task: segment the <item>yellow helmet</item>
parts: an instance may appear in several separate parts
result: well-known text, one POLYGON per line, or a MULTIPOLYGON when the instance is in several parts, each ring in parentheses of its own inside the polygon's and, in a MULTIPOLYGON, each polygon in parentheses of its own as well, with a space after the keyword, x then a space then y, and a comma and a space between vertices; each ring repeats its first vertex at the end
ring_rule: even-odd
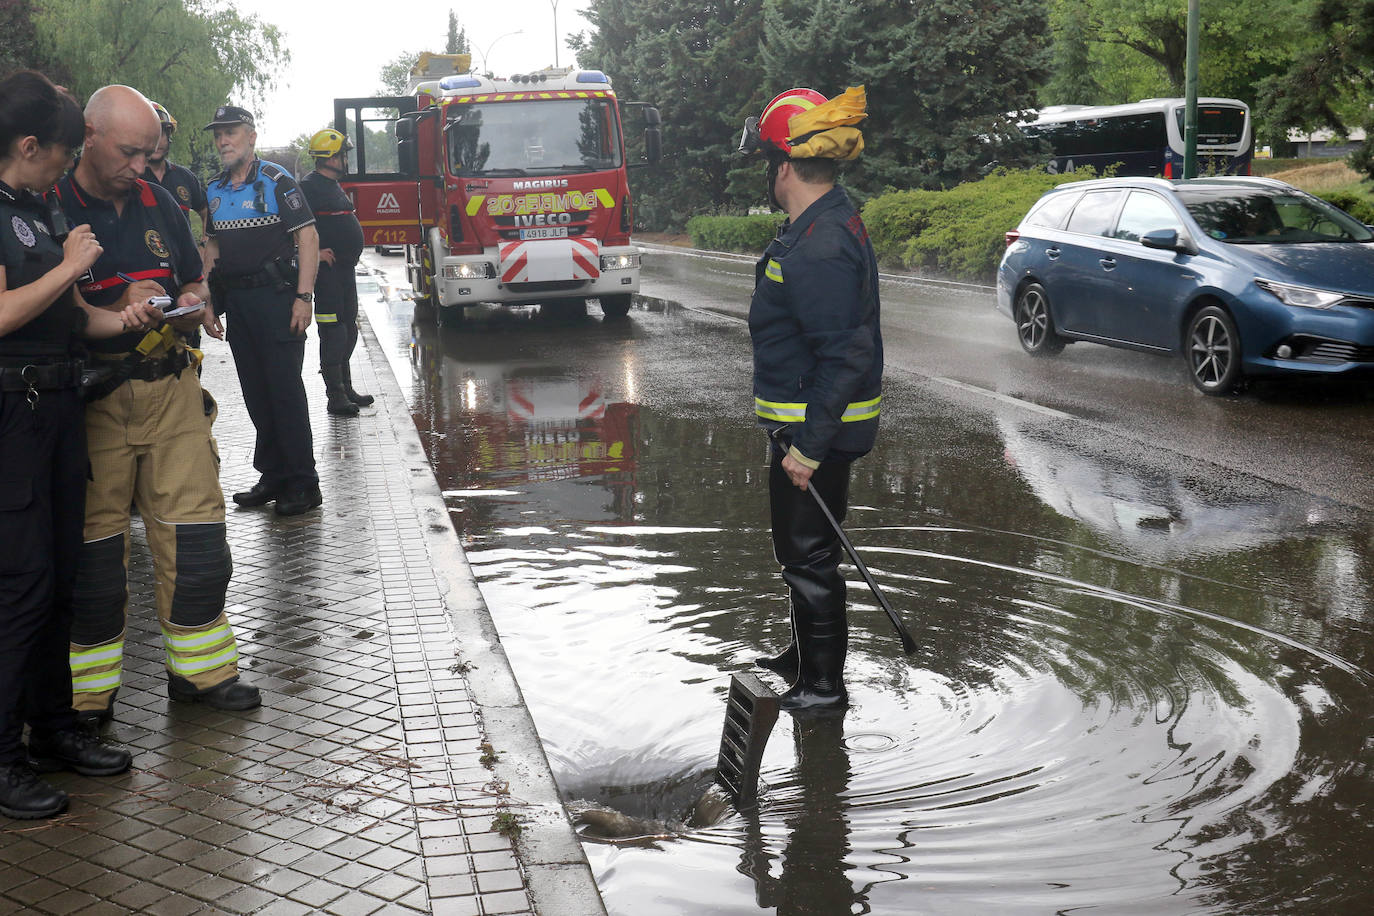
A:
POLYGON ((176 132, 177 126, 177 122, 175 118, 171 116, 167 109, 159 103, 150 101, 152 106, 158 116, 162 129, 169 134, 176 132))
POLYGON ((325 128, 315 133, 310 139, 308 149, 309 154, 316 159, 327 159, 341 152, 352 149, 353 145, 345 135, 333 128, 325 128))

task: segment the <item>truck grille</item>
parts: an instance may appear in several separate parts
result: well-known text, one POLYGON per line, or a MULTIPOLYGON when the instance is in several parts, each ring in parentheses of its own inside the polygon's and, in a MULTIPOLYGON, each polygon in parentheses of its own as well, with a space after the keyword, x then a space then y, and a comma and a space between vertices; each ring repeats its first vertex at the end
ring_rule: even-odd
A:
POLYGON ((531 293, 565 291, 575 290, 586 286, 588 281, 582 280, 567 280, 563 281, 552 281, 517 283, 507 283, 504 287, 515 293, 531 293))

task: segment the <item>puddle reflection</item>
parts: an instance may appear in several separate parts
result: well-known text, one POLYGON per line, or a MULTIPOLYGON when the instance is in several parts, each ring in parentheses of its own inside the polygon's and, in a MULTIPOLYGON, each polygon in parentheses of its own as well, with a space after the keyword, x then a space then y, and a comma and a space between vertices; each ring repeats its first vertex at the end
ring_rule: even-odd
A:
POLYGON ((746 413, 747 347, 738 328, 668 308, 614 328, 595 320, 551 325, 531 316, 446 334, 392 313, 390 347, 414 368, 412 410, 566 799, 678 827, 647 846, 585 845, 612 914, 981 912, 1326 913, 1374 900, 1374 832, 1366 815, 1374 760, 1368 522, 1276 487, 1209 480, 1204 468, 1147 460, 1066 436, 1051 425, 960 416, 899 378, 889 381, 881 446, 855 468, 849 533, 922 648, 907 661, 862 582, 851 580, 850 709, 845 717, 780 722, 763 760, 759 807, 701 828, 682 828, 716 758, 729 673, 785 641, 785 606, 766 531, 766 446, 746 413))

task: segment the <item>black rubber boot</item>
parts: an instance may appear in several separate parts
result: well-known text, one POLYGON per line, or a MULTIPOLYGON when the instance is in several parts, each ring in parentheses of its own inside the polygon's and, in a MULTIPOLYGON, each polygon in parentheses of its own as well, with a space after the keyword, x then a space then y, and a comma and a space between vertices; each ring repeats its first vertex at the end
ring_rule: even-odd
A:
POLYGON ((798 651, 795 635, 786 649, 775 655, 758 657, 754 662, 757 666, 774 672, 784 677, 790 682, 796 679, 798 671, 798 651))
POLYGON ((321 368, 321 373, 324 379, 327 396, 327 412, 334 415, 352 417, 359 415, 359 408, 357 404, 350 400, 344 387, 342 369, 338 366, 325 366, 321 368))
POLYGON ((68 797, 66 793, 42 780, 30 767, 23 763, 0 765, 0 813, 9 818, 28 820, 52 817, 65 811, 68 806, 68 797))
POLYGON ((353 389, 351 377, 351 366, 345 361, 342 366, 342 379, 346 396, 353 403, 361 407, 373 405, 375 399, 372 395, 357 392, 353 389))

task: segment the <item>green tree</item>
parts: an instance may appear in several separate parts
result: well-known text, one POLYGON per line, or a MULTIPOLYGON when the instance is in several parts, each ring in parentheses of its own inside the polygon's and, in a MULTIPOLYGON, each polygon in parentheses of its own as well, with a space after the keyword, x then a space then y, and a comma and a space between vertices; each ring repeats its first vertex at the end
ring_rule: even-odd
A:
MULTIPOLYGON (((1316 0, 1301 31, 1306 37, 1288 69, 1263 81, 1258 88, 1259 107, 1268 120, 1286 127, 1295 127, 1309 131, 1328 127, 1345 134, 1358 127, 1374 134, 1374 53, 1374 16, 1367 0, 1316 0)), ((1368 140, 1352 154, 1351 165, 1374 179, 1374 154, 1368 140)))
POLYGON ((448 22, 448 30, 445 53, 450 54, 471 53, 470 43, 466 35, 465 28, 460 28, 455 12, 450 8, 448 22))
POLYGON ((761 166, 745 162, 735 152, 743 118, 757 113, 767 99, 759 59, 763 0, 593 0, 584 14, 594 29, 568 40, 581 66, 603 69, 613 79, 617 94, 622 100, 642 100, 659 106, 664 122, 664 161, 657 167, 632 171, 631 182, 639 224, 654 228, 681 228, 691 215, 740 206, 746 200, 732 190, 732 178, 749 175, 753 201, 761 197, 761 166))
POLYGON ((406 95, 411 70, 415 65, 422 51, 409 51, 404 52, 383 65, 379 73, 381 86, 377 94, 386 95, 406 95))
MULTIPOLYGON (((40 52, 46 59, 63 61, 67 65, 66 85, 82 100, 102 85, 117 83, 129 85, 164 105, 187 128, 199 127, 217 106, 229 100, 250 107, 256 106, 275 85, 276 75, 290 58, 277 27, 210 0, 34 0, 32 21, 40 52)), ((201 159, 212 144, 199 129, 182 129, 173 138, 172 156, 183 161, 201 159)))
POLYGON ((890 188, 942 187, 977 176, 994 165, 1029 165, 1034 161, 1033 148, 1011 126, 1017 110, 1034 107, 1036 90, 1048 76, 1047 24, 1044 0, 898 0, 860 5, 840 0, 765 0, 765 36, 761 50, 769 93, 807 84, 831 96, 849 85, 865 84, 868 92, 869 117, 863 124, 867 150, 850 168, 846 186, 863 196, 890 188))
POLYGON ((1085 104, 1103 104, 1107 101, 1094 71, 1090 38, 1091 31, 1086 21, 1086 4, 1081 0, 1066 0, 1052 7, 1050 17, 1054 32, 1052 51, 1051 78, 1040 95, 1040 105, 1085 104))

